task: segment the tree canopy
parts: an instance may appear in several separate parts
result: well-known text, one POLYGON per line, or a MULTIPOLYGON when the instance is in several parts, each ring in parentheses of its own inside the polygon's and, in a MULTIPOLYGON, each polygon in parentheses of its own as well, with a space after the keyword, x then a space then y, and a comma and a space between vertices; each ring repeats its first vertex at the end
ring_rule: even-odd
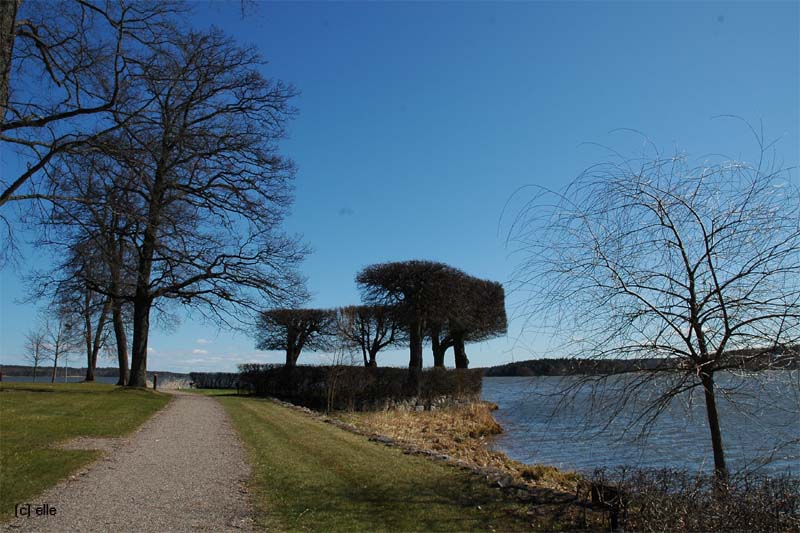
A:
POLYGON ((257 349, 266 350, 283 350, 286 354, 285 366, 290 367, 295 366, 302 350, 311 351, 325 351, 333 347, 333 340, 337 334, 336 311, 327 309, 276 309, 261 312, 255 331, 257 349))
POLYGON ((425 334, 432 338, 435 366, 444 366, 444 351, 452 345, 456 354, 456 368, 467 368, 468 362, 464 348, 464 342, 484 340, 504 333, 506 329, 506 319, 503 287, 498 283, 480 280, 446 264, 431 261, 412 260, 367 266, 357 275, 356 280, 361 289, 363 299, 367 304, 389 306, 395 310, 399 319, 407 327, 410 349, 410 368, 422 368, 422 345, 425 334))

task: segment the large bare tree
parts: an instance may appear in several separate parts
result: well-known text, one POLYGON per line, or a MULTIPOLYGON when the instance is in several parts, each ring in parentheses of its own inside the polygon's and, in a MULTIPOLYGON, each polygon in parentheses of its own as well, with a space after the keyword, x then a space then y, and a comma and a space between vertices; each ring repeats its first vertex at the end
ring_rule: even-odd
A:
MULTIPOLYGON (((715 474, 720 481, 728 475, 718 403, 719 397, 731 398, 734 392, 716 379, 720 373, 745 368, 767 368, 800 339, 800 200, 797 179, 763 157, 755 165, 726 159, 692 164, 684 154, 666 158, 657 153, 652 158, 615 160, 588 169, 563 192, 539 191, 520 212, 510 232, 511 241, 523 258, 516 272, 516 290, 525 296, 523 314, 537 332, 556 332, 566 354, 600 359, 658 358, 656 368, 613 378, 614 394, 606 396, 606 413, 617 414, 625 405, 652 395, 638 405, 637 422, 650 423, 673 401, 695 390, 701 391, 712 444, 715 474)), ((579 384, 607 385, 607 375, 579 380, 579 384)))
POLYGON ((60 156, 49 169, 51 189, 46 192, 65 224, 75 227, 75 238, 91 240, 107 264, 105 279, 94 280, 91 288, 111 298, 115 312, 123 301, 132 307, 133 333, 129 386, 144 386, 151 310, 167 301, 197 310, 203 317, 230 325, 245 321, 264 306, 292 303, 303 290, 303 280, 295 270, 306 251, 296 238, 284 235, 279 228, 291 202, 293 164, 278 154, 278 143, 293 112, 289 102, 295 92, 291 86, 264 78, 260 71, 264 64, 254 49, 241 47, 217 30, 201 33, 174 34, 163 40, 139 64, 140 74, 128 85, 126 97, 113 117, 119 127, 83 145, 80 157, 60 156))

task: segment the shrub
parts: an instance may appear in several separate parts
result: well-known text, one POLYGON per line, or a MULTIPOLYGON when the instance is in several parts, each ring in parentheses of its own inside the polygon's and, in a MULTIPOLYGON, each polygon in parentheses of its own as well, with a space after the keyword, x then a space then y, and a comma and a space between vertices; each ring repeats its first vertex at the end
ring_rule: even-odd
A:
POLYGON ((240 373, 221 373, 190 373, 190 378, 196 388, 217 389, 226 389, 237 388, 240 378, 240 373))
POLYGON ((600 469, 593 475, 593 486, 598 493, 597 487, 611 487, 616 496, 614 501, 603 502, 605 507, 616 514, 622 528, 640 531, 797 531, 800 526, 800 479, 786 475, 773 477, 744 474, 732 477, 724 487, 715 486, 714 476, 669 470, 629 470, 621 469, 609 475, 600 469))
POLYGON ((384 368, 341 366, 307 366, 289 367, 273 365, 241 365, 241 380, 258 395, 274 397, 316 409, 380 410, 394 407, 432 409, 440 404, 479 399, 482 381, 482 370, 456 370, 432 369, 423 371, 398 368, 384 368))

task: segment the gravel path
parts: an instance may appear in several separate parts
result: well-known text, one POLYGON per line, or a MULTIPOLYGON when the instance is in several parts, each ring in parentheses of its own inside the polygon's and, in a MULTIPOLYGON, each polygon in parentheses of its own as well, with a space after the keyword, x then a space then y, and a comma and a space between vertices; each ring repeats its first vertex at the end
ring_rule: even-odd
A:
POLYGON ((252 513, 245 487, 249 472, 244 450, 222 406, 212 398, 194 394, 175 392, 173 401, 128 438, 110 439, 105 444, 92 441, 85 443, 94 448, 104 448, 107 452, 104 458, 52 488, 30 503, 46 503, 57 510, 55 516, 20 518, 1 526, 5 531, 252 531, 252 513))

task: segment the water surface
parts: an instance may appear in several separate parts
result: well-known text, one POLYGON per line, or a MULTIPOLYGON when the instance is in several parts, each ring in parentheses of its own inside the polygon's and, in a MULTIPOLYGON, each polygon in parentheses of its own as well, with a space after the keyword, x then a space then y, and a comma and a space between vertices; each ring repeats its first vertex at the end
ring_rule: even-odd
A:
MULTIPOLYGON (((610 395, 604 400, 586 390, 579 392, 569 406, 554 411, 564 387, 574 383, 575 377, 509 377, 505 378, 484 378, 482 398, 499 405, 495 416, 506 432, 495 439, 494 446, 514 459, 527 463, 543 463, 588 472, 597 467, 635 466, 644 468, 713 469, 713 458, 704 402, 699 389, 692 396, 684 395, 659 416, 646 439, 639 438, 641 426, 627 427, 637 412, 635 405, 626 409, 606 427, 612 403, 610 395)), ((775 372, 769 379, 752 380, 720 376, 717 381, 733 390, 732 401, 717 399, 727 460, 730 471, 746 469, 769 473, 791 472, 800 474, 800 375, 796 372, 775 372)))

